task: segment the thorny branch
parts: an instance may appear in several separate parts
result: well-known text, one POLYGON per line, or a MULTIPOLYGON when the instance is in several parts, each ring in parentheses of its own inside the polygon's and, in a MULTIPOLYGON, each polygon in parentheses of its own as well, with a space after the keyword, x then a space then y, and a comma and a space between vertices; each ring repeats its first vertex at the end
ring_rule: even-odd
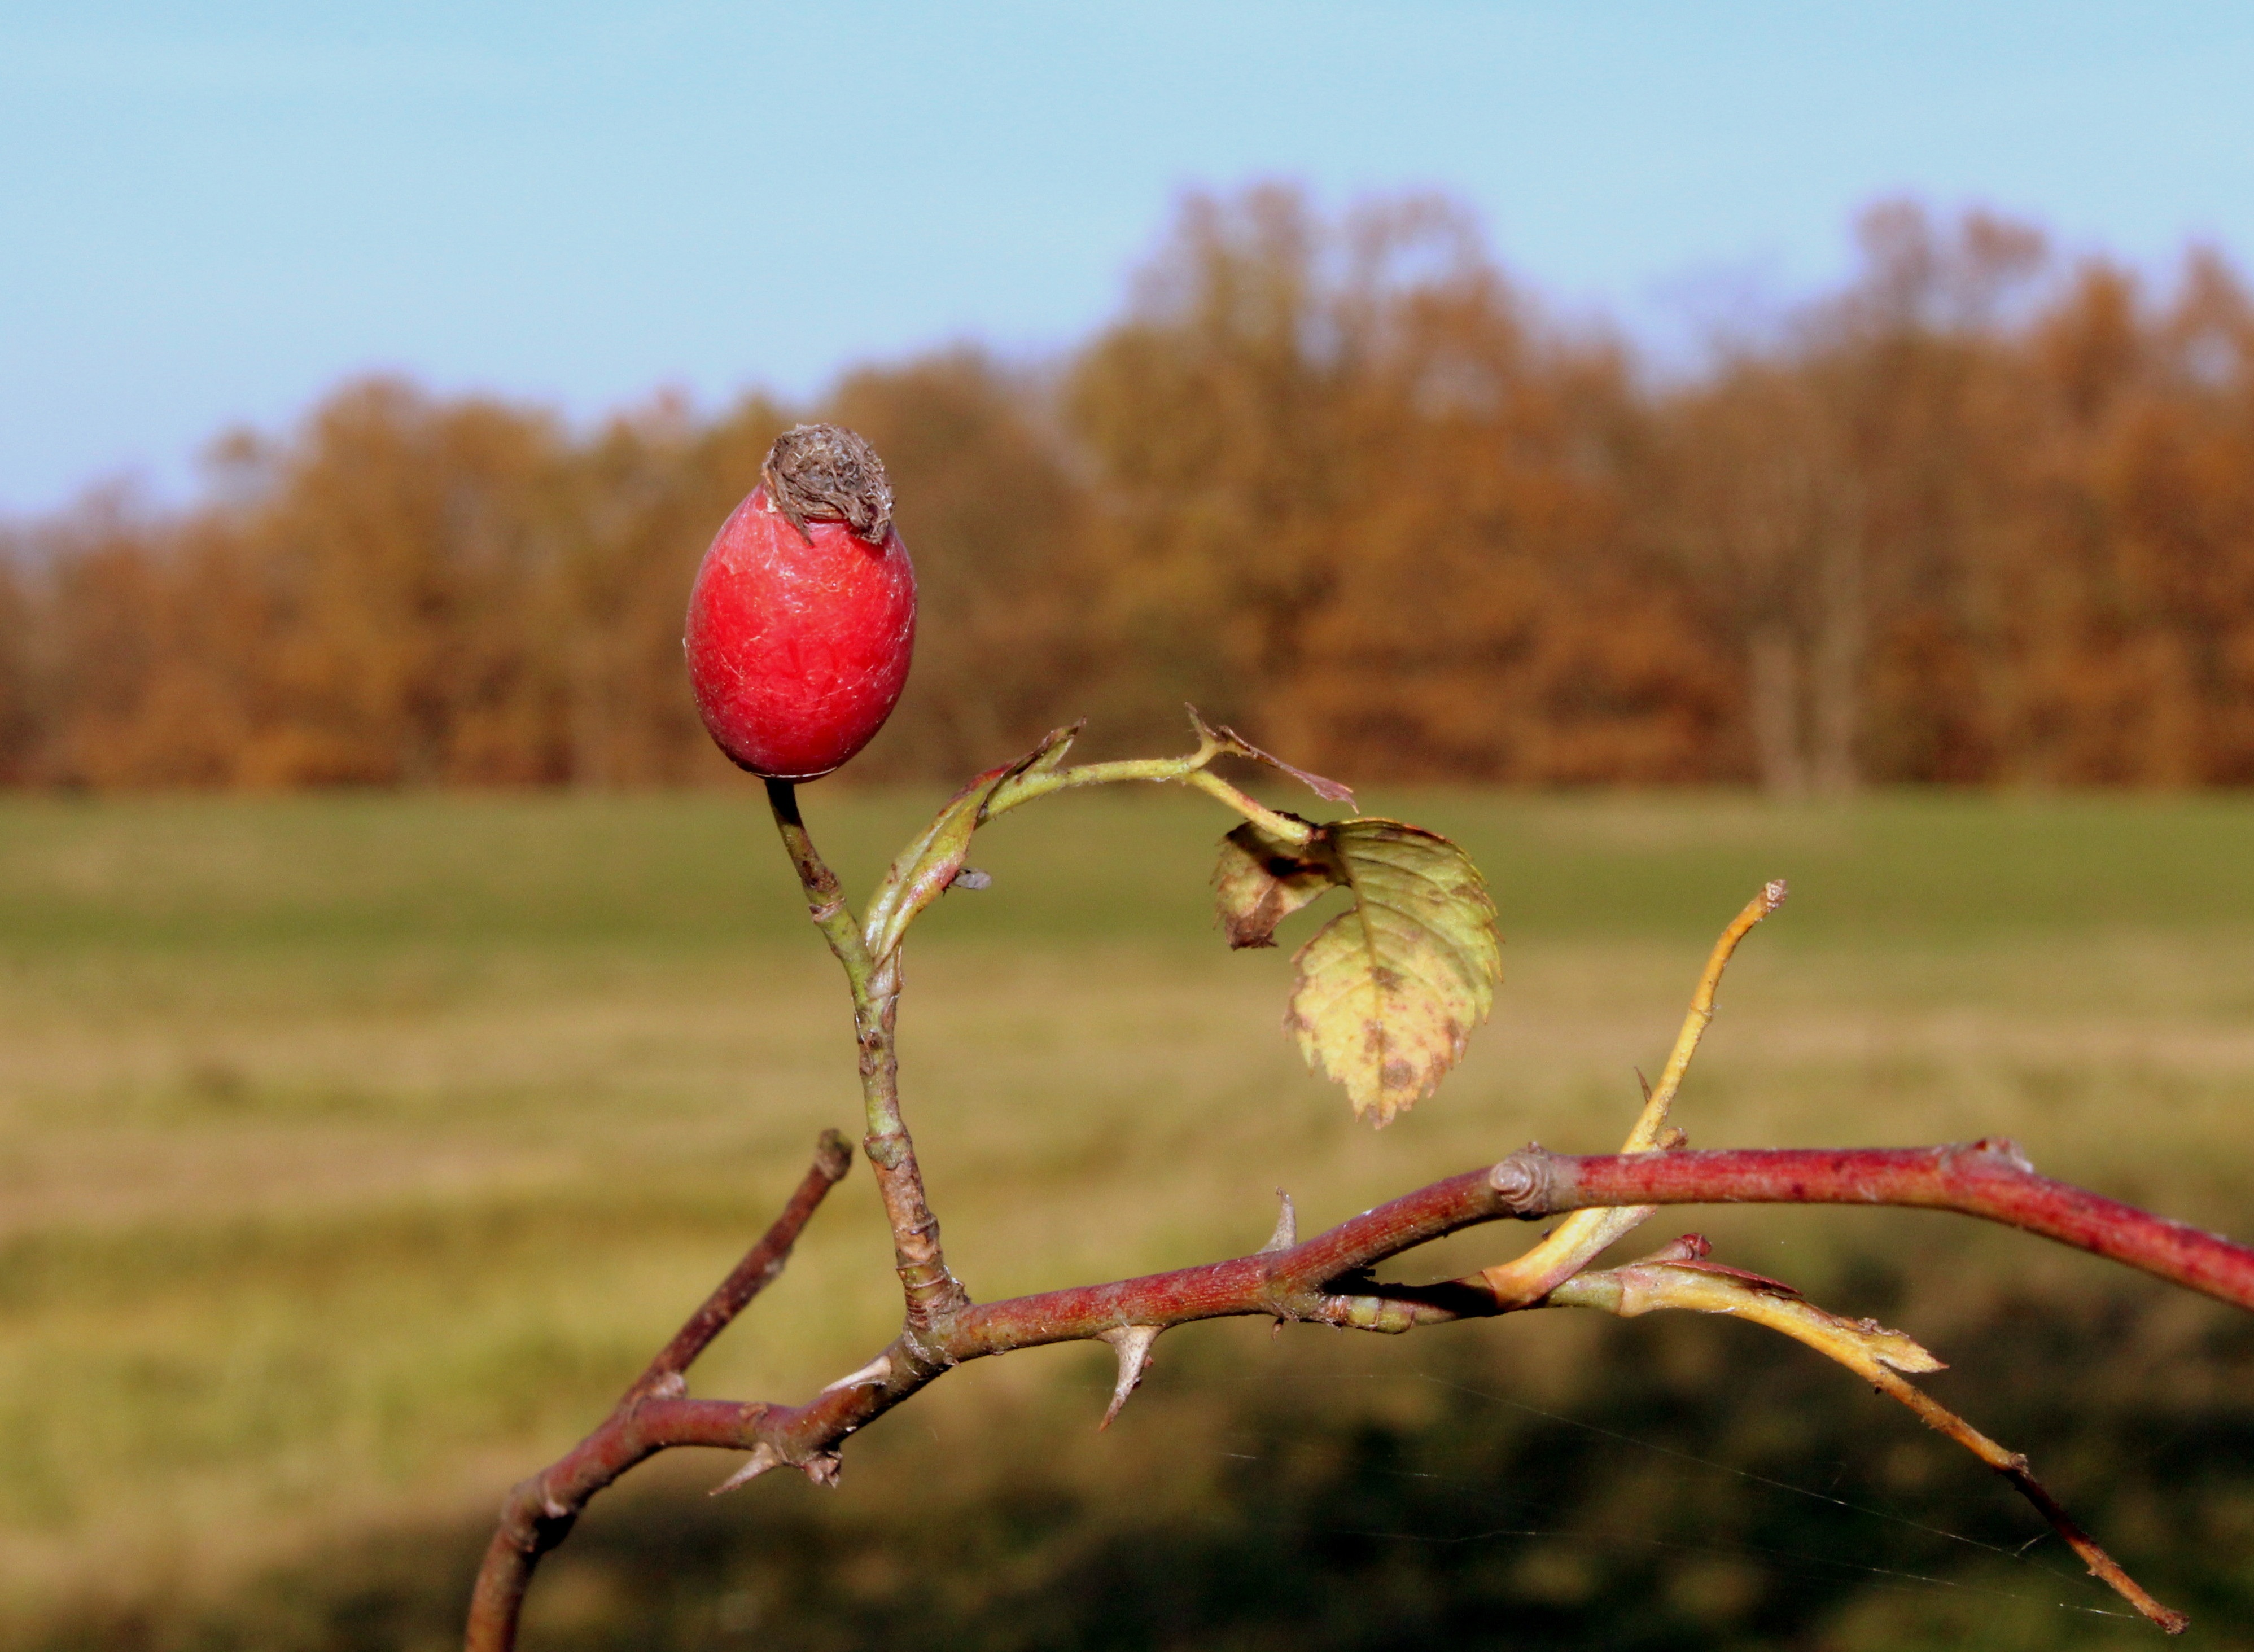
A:
POLYGON ((1904 1379, 1941 1363, 1903 1334, 1825 1312, 1784 1284, 1707 1261, 1707 1242, 1693 1234, 1636 1263, 1592 1271, 1598 1255, 1664 1205, 1698 1203, 1856 1204, 1954 1210, 2081 1248, 2247 1309, 2254 1309, 2254 1249, 2038 1174, 2012 1143, 1995 1139, 1920 1148, 1689 1151, 1668 1115, 1712 1012, 1720 976, 1739 941, 1785 899, 1782 882, 1768 884, 1726 929, 1702 972, 1676 1044, 1620 1154, 1555 1154, 1536 1144, 1398 1197, 1301 1242, 1287 1197, 1274 1236, 1254 1255, 1139 1278, 976 1305, 948 1270, 900 1105, 892 1034, 900 985, 898 948, 907 922, 958 877, 971 832, 994 816, 1047 792, 1127 780, 1192 784, 1280 836, 1311 830, 1254 802, 1206 771, 1218 755, 1274 763, 1334 797, 1345 789, 1298 772, 1198 719, 1199 749, 1184 759, 1063 766, 1064 730, 1024 760, 974 780, 895 865, 862 927, 812 844, 788 782, 768 782, 771 805, 818 928, 847 972, 860 1045, 869 1152, 892 1228, 906 1305, 901 1334, 868 1363, 798 1406, 689 1398, 685 1368, 780 1269, 801 1228, 847 1166, 850 1151, 830 1131, 804 1182, 768 1232, 579 1446, 512 1492, 474 1587, 467 1652, 508 1652, 537 1559, 563 1539, 589 1499, 638 1462, 674 1446, 723 1446, 748 1453, 723 1491, 783 1465, 832 1485, 846 1439, 958 1363, 1019 1349, 1074 1340, 1104 1340, 1118 1355, 1118 1377, 1104 1426, 1134 1392, 1161 1333, 1198 1320, 1246 1315, 1387 1333, 1537 1308, 1580 1306, 1628 1317, 1662 1308, 1730 1314, 1782 1333, 1844 1364, 2009 1479, 2100 1578, 2171 1634, 2188 1621, 2147 1594, 2066 1514, 2026 1465, 1904 1379), (1423 1285, 1377 1282, 1377 1266, 1444 1236, 1484 1223, 1567 1217, 1529 1252, 1468 1278, 1423 1285))
POLYGON ((829 1191, 850 1168, 850 1147, 836 1131, 825 1131, 818 1144, 814 1163, 774 1224, 625 1392, 606 1421, 563 1459, 512 1489, 477 1578, 469 1614, 466 1643, 471 1648, 507 1648, 514 1646, 523 1596, 541 1555, 564 1541, 589 1499, 635 1464, 659 1451, 687 1442, 700 1420, 719 1420, 683 1415, 686 1370, 717 1335, 780 1273, 799 1234, 829 1191))

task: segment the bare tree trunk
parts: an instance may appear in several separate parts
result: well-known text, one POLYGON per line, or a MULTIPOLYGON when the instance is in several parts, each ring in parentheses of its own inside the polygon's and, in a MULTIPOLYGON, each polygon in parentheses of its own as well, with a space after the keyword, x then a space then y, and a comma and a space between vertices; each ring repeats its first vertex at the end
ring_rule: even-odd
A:
POLYGON ((1818 627, 1812 665, 1813 779, 1816 789, 1829 795, 1845 795, 1858 788, 1861 780, 1858 752, 1863 710, 1863 672, 1866 631, 1865 570, 1861 533, 1854 525, 1841 525, 1829 533, 1821 549, 1818 627))
POLYGON ((583 792, 604 790, 615 781, 612 770, 613 692, 603 643, 595 627, 583 622, 575 612, 565 620, 571 634, 564 647, 567 693, 568 781, 573 789, 583 792))
POLYGON ((1809 768, 1802 744, 1798 648, 1788 626, 1771 622, 1755 629, 1749 644, 1753 722, 1760 782, 1764 790, 1779 797, 1800 797, 1809 790, 1809 768))

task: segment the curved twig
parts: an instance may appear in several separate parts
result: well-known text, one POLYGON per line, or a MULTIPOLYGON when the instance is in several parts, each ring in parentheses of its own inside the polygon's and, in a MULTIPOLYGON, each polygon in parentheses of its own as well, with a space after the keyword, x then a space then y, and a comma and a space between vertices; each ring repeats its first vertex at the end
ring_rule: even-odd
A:
POLYGON ((560 1460, 512 1488, 473 1586, 466 1642, 470 1652, 506 1652, 514 1646, 523 1599, 540 1558, 564 1540, 588 1501, 628 1469, 658 1451, 685 1444, 735 1445, 746 1414, 761 1407, 685 1400, 684 1371, 719 1333, 780 1272, 802 1229, 850 1165, 851 1147, 833 1130, 820 1138, 814 1164, 766 1232, 628 1388, 606 1421, 560 1460))

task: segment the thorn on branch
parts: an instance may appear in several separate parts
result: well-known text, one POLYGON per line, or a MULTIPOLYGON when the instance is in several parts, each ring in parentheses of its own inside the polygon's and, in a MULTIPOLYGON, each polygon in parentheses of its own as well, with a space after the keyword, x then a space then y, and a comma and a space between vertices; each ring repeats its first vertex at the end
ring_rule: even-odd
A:
POLYGON ((1690 1233, 1682 1236, 1667 1245, 1628 1264, 1633 1266, 1668 1263, 1704 1262, 1711 1254, 1712 1243, 1701 1234, 1690 1233))
POLYGON ((858 1387, 881 1384, 892 1375, 889 1353, 879 1354, 867 1365, 826 1385, 820 1392, 828 1393, 858 1387))
POLYGON ((2024 1172, 2034 1173, 2034 1167, 2030 1158, 2016 1141, 2009 1138, 1981 1138, 1971 1144, 1971 1151, 2002 1159, 2012 1168, 2024 1172))
POLYGON ((1099 1339, 1113 1347, 1117 1357, 1118 1369, 1112 1398, 1099 1424, 1099 1432, 1107 1430, 1126 1402, 1139 1385, 1150 1362, 1152 1348, 1163 1327, 1153 1325, 1117 1326, 1102 1334, 1099 1339))
POLYGON ((736 1489, 780 1465, 782 1460, 770 1445, 763 1442, 754 1447, 743 1463, 724 1480, 713 1488, 708 1495, 717 1496, 736 1489))
MULTIPOLYGON (((738 1488, 772 1469, 783 1466, 787 1460, 770 1445, 763 1442, 754 1447, 744 1463, 707 1494, 714 1497, 738 1488)), ((815 1485, 834 1489, 839 1480, 843 1461, 836 1451, 819 1451, 794 1465, 815 1485)))
POLYGON ((1270 1236, 1255 1254, 1270 1254, 1294 1249, 1298 1243, 1296 1213, 1293 1202, 1288 1193, 1279 1186, 1276 1191, 1280 1201, 1280 1209, 1275 1228, 1270 1236))

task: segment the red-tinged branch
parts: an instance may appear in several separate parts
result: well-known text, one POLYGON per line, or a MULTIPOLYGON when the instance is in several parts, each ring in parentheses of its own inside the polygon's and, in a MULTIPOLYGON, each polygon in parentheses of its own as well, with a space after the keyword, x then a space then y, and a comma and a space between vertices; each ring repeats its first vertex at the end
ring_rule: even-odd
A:
POLYGON ((813 1164, 774 1222, 625 1393, 606 1420, 563 1459, 512 1489, 475 1582, 466 1634, 467 1652, 507 1652, 514 1643, 523 1597, 541 1556, 564 1540, 588 1501, 631 1467, 660 1450, 683 1445, 738 1446, 764 1407, 726 1402, 697 1402, 683 1398, 685 1370, 720 1332, 780 1272, 803 1226, 850 1166, 850 1147, 836 1131, 824 1131, 813 1164))
MULTIPOLYGON (((822 1482, 834 1478, 843 1441, 958 1363, 1040 1345, 1118 1338, 1122 1327, 1165 1328, 1220 1317, 1257 1316, 1390 1332, 1539 1305, 1501 1301, 1475 1279, 1420 1286, 1376 1284, 1368 1273, 1379 1264, 1463 1228, 1508 1219, 1535 1220, 1574 1209, 1695 1203, 1831 1203, 1933 1208, 1979 1216, 2093 1251, 2240 1306, 2254 1309, 2254 1250, 2034 1173, 2010 1144, 1991 1142, 1913 1149, 1688 1151, 1578 1157, 1531 1147, 1374 1208, 1295 1246, 1155 1275, 967 1306, 896 1341, 866 1367, 798 1407, 690 1400, 638 1382, 613 1417, 560 1463, 516 1489, 480 1577, 469 1652, 500 1652, 513 1645, 516 1610, 537 1554, 561 1539, 586 1499, 635 1463, 670 1446, 723 1446, 751 1453, 739 1477, 790 1466, 822 1482)), ((812 1210, 820 1167, 731 1283, 772 1277, 776 1259, 753 1261, 795 1235, 792 1213, 812 1210)), ((702 1311, 675 1343, 709 1340, 702 1311)))
POLYGON ((796 1237, 831 1188, 849 1172, 851 1146, 836 1130, 825 1130, 818 1141, 815 1162, 771 1228, 683 1326, 628 1390, 622 1404, 640 1396, 678 1390, 678 1380, 707 1347, 782 1270, 796 1237))
POLYGON ((743 1439, 768 1446, 775 1465, 805 1466, 955 1364, 1030 1347, 1099 1338, 1124 1326, 1166 1327, 1222 1317, 1258 1316, 1386 1331, 1511 1311, 1467 1280, 1424 1286, 1379 1284, 1366 1276, 1376 1265, 1453 1231, 1502 1219, 1530 1219, 1595 1206, 1695 1202, 1855 1203, 1957 1210, 2064 1241, 2254 1308, 2254 1250, 2034 1173, 2009 1150, 1974 1143, 1953 1147, 1798 1152, 1789 1150, 1571 1157, 1529 1148, 1488 1169, 1464 1172, 1373 1208, 1294 1247, 1148 1276, 967 1306, 914 1348, 898 1341, 855 1378, 802 1407, 764 1410, 743 1439), (2195 1269, 2181 1265, 2182 1249, 2194 1242, 2203 1262, 2195 1269), (1666 1180, 1687 1161, 1690 1175, 1666 1180))
POLYGON ((1952 1211, 1992 1221, 2103 1256, 2242 1307, 2254 1309, 2254 1249, 2037 1173, 2012 1143, 1987 1138, 1970 1144, 1898 1149, 1705 1150, 1597 1156, 1558 1155, 1533 1146, 1505 1158, 1490 1173, 1495 1188, 1528 1220, 1580 1208, 1712 1203, 1831 1204, 1906 1207, 1952 1211))

